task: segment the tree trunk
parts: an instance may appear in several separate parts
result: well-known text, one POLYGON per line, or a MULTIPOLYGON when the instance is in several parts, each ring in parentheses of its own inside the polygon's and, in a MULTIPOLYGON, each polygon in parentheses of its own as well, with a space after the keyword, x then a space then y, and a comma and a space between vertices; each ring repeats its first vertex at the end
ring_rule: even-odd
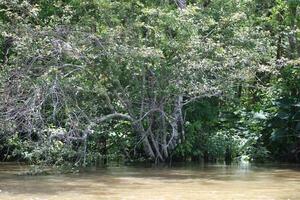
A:
POLYGON ((277 49, 276 58, 277 60, 281 59, 283 53, 282 40, 282 33, 279 33, 277 41, 277 49))
POLYGON ((290 46, 290 58, 293 59, 297 57, 297 51, 299 44, 296 43, 298 43, 296 33, 297 28, 296 24, 297 6, 295 5, 291 5, 289 9, 290 9, 290 32, 288 37, 290 46))

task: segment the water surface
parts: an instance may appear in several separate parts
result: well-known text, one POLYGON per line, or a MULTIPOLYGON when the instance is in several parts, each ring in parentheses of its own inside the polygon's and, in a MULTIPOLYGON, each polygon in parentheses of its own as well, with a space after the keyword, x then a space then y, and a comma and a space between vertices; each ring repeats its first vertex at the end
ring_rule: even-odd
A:
POLYGON ((0 164, 0 200, 86 200, 119 199, 146 200, 150 199, 157 200, 180 200, 184 199, 189 200, 199 199, 208 200, 275 200, 279 199, 292 200, 300 200, 300 168, 296 166, 291 167, 287 165, 274 166, 234 165, 229 166, 223 165, 199 165, 175 167, 171 168, 163 167, 156 168, 146 167, 110 167, 106 169, 92 169, 88 171, 77 174, 51 175, 45 176, 19 176, 18 173, 24 171, 27 167, 20 165, 0 164))

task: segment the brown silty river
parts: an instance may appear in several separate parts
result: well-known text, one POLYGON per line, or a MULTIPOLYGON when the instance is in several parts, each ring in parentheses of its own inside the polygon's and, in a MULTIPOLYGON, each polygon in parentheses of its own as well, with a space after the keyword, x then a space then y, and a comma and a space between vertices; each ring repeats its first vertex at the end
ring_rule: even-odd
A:
POLYGON ((0 200, 100 200, 104 199, 137 200, 146 200, 150 199, 155 200, 192 200, 196 199, 211 200, 246 200, 250 199, 261 200, 300 200, 300 167, 287 165, 232 165, 228 166, 224 165, 200 165, 173 167, 172 168, 162 167, 153 168, 149 167, 109 167, 105 169, 97 169, 93 168, 87 171, 76 174, 25 176, 17 175, 26 169, 26 166, 7 164, 0 164, 0 200))

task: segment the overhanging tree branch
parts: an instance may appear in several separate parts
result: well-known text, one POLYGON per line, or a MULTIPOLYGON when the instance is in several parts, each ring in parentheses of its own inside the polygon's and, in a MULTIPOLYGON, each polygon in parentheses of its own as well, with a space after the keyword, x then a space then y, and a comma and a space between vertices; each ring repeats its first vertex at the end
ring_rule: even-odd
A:
POLYGON ((102 123, 102 122, 110 120, 115 118, 122 119, 129 121, 133 121, 132 122, 136 120, 132 117, 126 114, 118 113, 111 113, 113 114, 109 114, 105 116, 98 118, 95 119, 95 123, 102 123))

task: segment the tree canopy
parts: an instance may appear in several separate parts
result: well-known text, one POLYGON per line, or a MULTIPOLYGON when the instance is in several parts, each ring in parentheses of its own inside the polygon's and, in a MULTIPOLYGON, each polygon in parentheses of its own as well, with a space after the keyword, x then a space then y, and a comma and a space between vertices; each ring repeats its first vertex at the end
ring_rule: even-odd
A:
POLYGON ((154 162, 166 162, 172 160, 229 160, 245 157, 255 161, 274 160, 300 161, 300 108, 299 94, 300 18, 298 1, 272 0, 257 1, 241 0, 173 0, 147 0, 117 1, 101 0, 0 0, 0 41, 2 48, 0 55, 1 68, 0 77, 1 102, 0 129, 0 158, 6 160, 23 160, 35 163, 88 165, 104 160, 150 160, 154 162))

